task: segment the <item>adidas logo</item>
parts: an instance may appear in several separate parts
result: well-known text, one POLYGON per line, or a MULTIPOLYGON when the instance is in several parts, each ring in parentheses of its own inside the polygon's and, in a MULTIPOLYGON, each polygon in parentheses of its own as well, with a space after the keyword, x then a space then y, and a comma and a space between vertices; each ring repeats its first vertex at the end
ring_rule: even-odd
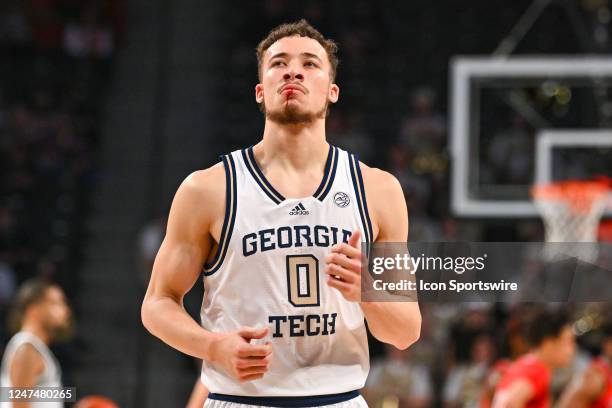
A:
POLYGON ((302 203, 300 203, 294 207, 289 213, 289 215, 309 215, 309 211, 304 207, 302 203))

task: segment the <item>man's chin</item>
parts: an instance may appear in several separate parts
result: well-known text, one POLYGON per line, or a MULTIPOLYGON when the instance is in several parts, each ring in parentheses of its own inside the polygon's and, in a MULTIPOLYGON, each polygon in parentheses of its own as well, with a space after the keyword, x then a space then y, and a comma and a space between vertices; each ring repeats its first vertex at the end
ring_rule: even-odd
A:
POLYGON ((51 334, 54 342, 65 342, 70 340, 74 337, 75 333, 75 326, 71 323, 67 323, 69 324, 54 327, 51 331, 51 334))
POLYGON ((311 112, 305 111, 295 104, 293 103, 288 103, 281 109, 273 111, 266 111, 266 118, 271 121, 283 125, 292 125, 309 124, 315 121, 316 119, 325 117, 326 108, 321 112, 311 112))
POLYGON ((273 122, 284 125, 289 125, 308 124, 313 122, 316 117, 313 113, 309 112, 305 112, 298 109, 291 109, 283 109, 282 111, 272 112, 267 112, 267 119, 273 122))

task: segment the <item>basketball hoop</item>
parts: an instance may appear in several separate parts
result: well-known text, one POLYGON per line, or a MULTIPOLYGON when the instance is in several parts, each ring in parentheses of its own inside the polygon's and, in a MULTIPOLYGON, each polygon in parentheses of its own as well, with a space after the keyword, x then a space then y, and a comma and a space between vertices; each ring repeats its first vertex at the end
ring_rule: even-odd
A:
MULTIPOLYGON (((547 242, 560 242, 583 243, 596 242, 597 238, 599 222, 608 204, 610 189, 609 184, 605 181, 584 181, 570 180, 534 186, 531 191, 535 204, 543 218, 547 242)), ((584 261, 591 262, 597 257, 597 246, 576 245, 577 253, 565 255, 581 257, 584 261)))

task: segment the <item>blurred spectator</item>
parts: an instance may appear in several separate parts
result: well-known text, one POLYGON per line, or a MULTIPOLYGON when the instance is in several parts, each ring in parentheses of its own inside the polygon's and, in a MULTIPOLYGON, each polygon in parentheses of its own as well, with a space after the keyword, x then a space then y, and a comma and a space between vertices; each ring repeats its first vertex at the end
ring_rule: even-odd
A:
MULTIPOLYGON (((62 387, 62 373, 59 363, 49 347, 52 343, 65 340, 73 334, 72 312, 68 304, 63 291, 58 285, 42 279, 30 279, 23 283, 19 289, 11 315, 11 323, 16 332, 7 345, 3 356, 0 379, 2 387, 62 387)), ((64 405, 56 403, 51 406, 59 407, 64 405)))
POLYGON ((444 408, 478 408, 481 397, 481 386, 485 379, 489 369, 490 364, 494 361, 495 355, 495 345, 493 339, 490 335, 483 333, 475 338, 472 343, 470 350, 470 360, 464 363, 460 363, 451 369, 446 379, 443 391, 444 408))
POLYGON ((409 207, 412 212, 414 208, 424 210, 429 216, 438 217, 447 213, 448 191, 448 181, 446 180, 448 165, 447 141, 445 120, 443 116, 434 110, 435 94, 433 90, 427 87, 421 87, 412 92, 410 111, 404 119, 400 126, 399 147, 404 157, 405 167, 411 174, 411 179, 407 186, 407 194, 409 207))
POLYGON ((405 149, 410 167, 416 174, 433 174, 439 176, 445 172, 447 165, 445 150, 446 146, 446 129, 444 117, 434 111, 435 94, 431 88, 423 87, 414 91, 411 102, 411 110, 401 125, 400 132, 400 144, 405 149))
POLYGON ((99 21, 100 17, 97 9, 93 3, 82 11, 79 23, 71 23, 67 25, 64 31, 64 48, 67 54, 76 58, 85 58, 89 57, 99 59, 106 59, 113 55, 114 47, 114 42, 113 33, 109 25, 99 21))
POLYGON ((482 335, 482 333, 493 332, 493 323, 490 311, 491 304, 485 303, 476 302, 467 304, 464 312, 459 316, 459 320, 451 327, 451 338, 453 339, 452 352, 452 361, 462 364, 471 361, 473 357, 472 345, 475 339, 482 335))
POLYGON ((390 158, 389 170, 398 180, 403 189, 404 193, 407 197, 409 211, 412 213, 417 213, 426 209, 428 202, 431 197, 431 184, 423 177, 416 175, 409 166, 408 155, 404 150, 396 146, 390 150, 389 154, 390 158))
POLYGON ((402 351, 390 345, 385 345, 386 352, 385 356, 373 362, 363 394, 370 406, 375 407, 421 408, 429 407, 432 402, 432 392, 431 373, 426 366, 416 364, 409 362, 410 351, 402 351))

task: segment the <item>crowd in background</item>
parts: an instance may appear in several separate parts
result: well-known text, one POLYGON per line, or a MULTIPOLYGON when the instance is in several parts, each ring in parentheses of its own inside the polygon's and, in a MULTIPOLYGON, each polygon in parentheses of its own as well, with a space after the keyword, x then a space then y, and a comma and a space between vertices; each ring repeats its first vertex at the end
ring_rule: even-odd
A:
POLYGON ((60 282, 71 299, 78 288, 78 273, 88 232, 87 223, 91 208, 91 201, 99 171, 98 150, 102 108, 113 57, 124 31, 124 18, 119 0, 7 0, 0 3, 0 321, 0 344, 5 344, 9 336, 6 323, 7 309, 18 285, 29 278, 37 276, 60 282))
MULTIPOLYGON (((454 219, 449 208, 450 164, 447 95, 448 62, 454 54, 490 53, 531 1, 517 1, 514 7, 500 7, 505 1, 482 2, 470 8, 420 1, 397 5, 403 12, 368 1, 330 4, 318 0, 299 7, 285 0, 267 0, 260 2, 229 2, 219 8, 226 25, 212 64, 217 64, 219 80, 212 96, 217 102, 211 132, 211 148, 220 153, 253 143, 260 137, 263 121, 251 96, 256 77, 254 42, 278 23, 303 17, 339 43, 341 63, 338 80, 341 87, 341 102, 332 109, 326 125, 329 142, 357 153, 365 163, 384 168, 396 176, 404 189, 410 213, 410 241, 464 241, 542 240, 542 227, 538 221, 480 222, 454 219), (491 36, 477 39, 473 33, 457 28, 484 23, 491 36), (414 17, 408 25, 401 15, 414 17)), ((87 221, 99 171, 98 151, 102 104, 114 57, 126 30, 122 0, 5 0, 0 5, 0 314, 2 318, 18 284, 30 276, 45 276, 60 282, 71 298, 78 287, 78 270, 87 233, 87 221)), ((373 363, 366 392, 374 406, 395 397, 402 406, 418 407, 441 406, 448 408, 476 406, 487 373, 500 357, 515 357, 527 349, 518 327, 528 305, 423 305, 423 328, 421 340, 407 352, 399 352, 371 340, 373 363)), ((484 179, 525 182, 531 165, 523 152, 530 150, 531 129, 521 118, 511 115, 500 121, 486 141, 484 179)), ((570 31, 559 10, 541 20, 544 28, 521 43, 520 52, 581 53, 581 43, 570 31)), ((609 24, 600 17, 607 2, 583 1, 580 8, 591 24, 597 52, 610 51, 609 24)), ((141 246, 145 283, 163 233, 165 218, 160 217, 143 230, 141 246)), ((583 368, 589 352, 597 352, 596 342, 583 337, 573 370, 583 368)), ((573 310, 576 319, 603 313, 587 307, 573 310)), ((5 322, 0 322, 0 343, 7 339, 5 322)), ((556 390, 567 381, 568 373, 560 374, 556 390)))

